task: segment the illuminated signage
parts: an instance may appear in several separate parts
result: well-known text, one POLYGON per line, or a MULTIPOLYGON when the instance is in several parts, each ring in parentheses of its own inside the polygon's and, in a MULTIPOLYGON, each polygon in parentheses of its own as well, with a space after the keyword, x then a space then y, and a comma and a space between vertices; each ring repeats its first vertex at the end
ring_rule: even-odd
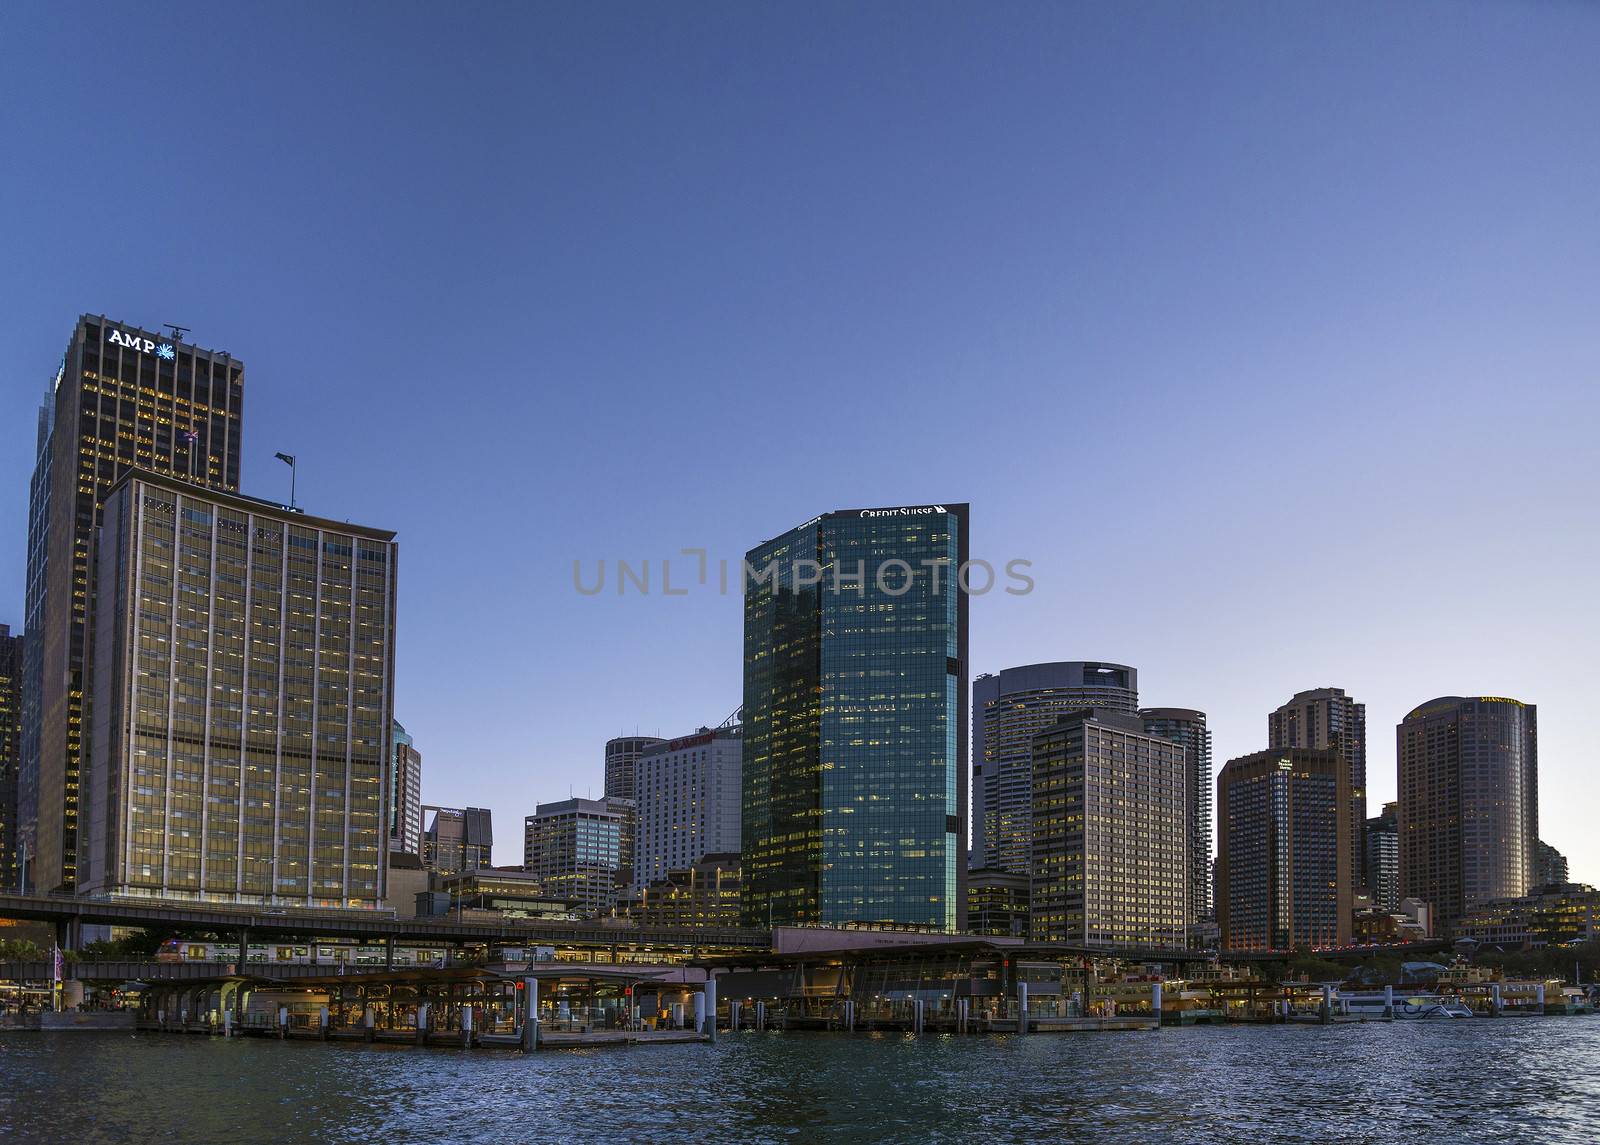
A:
POLYGON ((119 329, 111 329, 107 336, 107 343, 137 350, 144 353, 152 353, 160 359, 169 361, 175 359, 175 348, 169 343, 156 341, 127 333, 119 329))
POLYGON ((931 505, 927 506, 874 509, 860 510, 859 516, 865 518, 935 514, 942 514, 948 511, 943 505, 931 505))

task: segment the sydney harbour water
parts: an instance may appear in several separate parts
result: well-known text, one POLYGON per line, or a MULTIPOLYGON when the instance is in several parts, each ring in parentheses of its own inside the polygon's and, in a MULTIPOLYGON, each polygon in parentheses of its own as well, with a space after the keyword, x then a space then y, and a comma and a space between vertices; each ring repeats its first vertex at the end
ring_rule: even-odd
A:
POLYGON ((776 1033, 726 1036, 717 1044, 518 1054, 184 1036, 71 1033, 0 1033, 0 1141, 187 1143, 525 1141, 550 1140, 897 1141, 1593 1142, 1600 1124, 1600 1017, 1284 1027, 1249 1026, 1131 1033, 960 1038, 776 1033))

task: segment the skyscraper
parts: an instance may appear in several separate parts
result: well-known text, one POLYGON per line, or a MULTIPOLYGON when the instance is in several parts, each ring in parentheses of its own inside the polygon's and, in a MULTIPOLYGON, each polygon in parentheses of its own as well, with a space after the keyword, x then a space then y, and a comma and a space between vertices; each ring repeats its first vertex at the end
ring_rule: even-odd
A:
POLYGON ((1328 687, 1297 693, 1291 700, 1269 715, 1268 749, 1298 747, 1334 749, 1344 761, 1349 773, 1349 796, 1351 804, 1348 822, 1352 834, 1348 850, 1352 893, 1362 885, 1364 857, 1363 835, 1366 819, 1366 746, 1365 705, 1354 701, 1340 688, 1328 687))
POLYGON ((663 742, 645 751, 636 762, 639 797, 631 884, 636 891, 667 877, 668 872, 692 869, 708 854, 737 854, 741 843, 741 802, 742 736, 740 726, 702 729, 692 735, 663 742))
POLYGON ((1226 763, 1218 779, 1219 846, 1216 905, 1222 948, 1229 951, 1288 951, 1303 945, 1325 948, 1349 944, 1352 928, 1352 889, 1348 849, 1354 836, 1347 824, 1351 809, 1348 762, 1333 748, 1278 748, 1239 757, 1226 763))
POLYGON ((637 761, 645 751, 664 742, 662 738, 647 736, 625 736, 607 740, 605 747, 604 776, 604 796, 632 800, 637 799, 637 761))
POLYGON ((960 504, 836 511, 814 519, 750 550, 745 561, 743 820, 744 917, 750 925, 891 922, 951 931, 962 928, 965 911, 967 595, 958 584, 968 552, 968 507, 960 504))
POLYGON ((1533 886, 1538 838, 1537 749, 1536 707, 1508 697, 1448 697, 1432 700, 1409 713, 1397 728, 1400 897, 1415 897, 1432 905, 1444 926, 1450 926, 1468 910, 1489 900, 1525 896, 1533 886))
POLYGON ((187 481, 133 470, 107 496, 97 549, 90 728, 80 829, 81 891, 91 893, 318 907, 377 907, 385 896, 397 551, 392 532, 321 519, 251 498, 205 490, 187 481))
POLYGON ((1387 913, 1396 913, 1399 909, 1399 866, 1398 805, 1394 802, 1384 804, 1381 815, 1367 819, 1364 842, 1366 850, 1365 861, 1365 885, 1370 893, 1373 907, 1387 913))
POLYGON ((1176 708, 1150 708, 1139 711, 1146 733, 1182 744, 1185 752, 1185 793, 1187 808, 1187 829, 1189 910, 1191 922, 1197 922, 1211 913, 1212 803, 1212 740, 1204 711, 1176 708))
POLYGON ((389 849, 420 856, 422 831, 421 776, 422 755, 415 747, 413 738, 399 722, 393 722, 393 749, 391 771, 391 809, 389 829, 389 849))
POLYGON ((1031 935, 1035 941, 1067 942, 1094 947, 1184 948, 1189 938, 1185 747, 1168 739, 1147 734, 1138 716, 1099 707, 1069 713, 1035 736, 1032 745, 1033 814, 1032 819, 1031 935))
POLYGON ((430 811, 433 816, 422 836, 422 865, 428 870, 443 874, 453 874, 492 866, 493 829, 491 810, 482 808, 453 808, 424 805, 421 810, 425 820, 430 811))
POLYGON ((1047 662, 1004 669, 998 674, 982 674, 973 682, 972 727, 973 839, 970 868, 994 868, 1029 875, 1032 855, 1031 814, 1033 794, 1031 778, 1031 742, 1037 733, 1053 725, 1058 716, 1082 708, 1097 707, 1134 714, 1138 709, 1137 672, 1126 665, 1096 662, 1047 662))
POLYGON ((88 727, 84 696, 90 682, 87 641, 94 599, 90 553, 104 500, 116 482, 134 466, 205 489, 233 492, 238 488, 244 365, 226 353, 203 350, 172 338, 85 314, 79 319, 40 415, 35 467, 30 486, 26 596, 27 661, 24 668, 24 757, 19 796, 29 837, 31 886, 42 891, 73 888, 76 881, 83 735, 88 727))
POLYGON ((12 636, 8 625, 0 624, 0 893, 18 889, 20 858, 18 843, 18 774, 21 756, 21 703, 24 639, 21 635, 12 636))

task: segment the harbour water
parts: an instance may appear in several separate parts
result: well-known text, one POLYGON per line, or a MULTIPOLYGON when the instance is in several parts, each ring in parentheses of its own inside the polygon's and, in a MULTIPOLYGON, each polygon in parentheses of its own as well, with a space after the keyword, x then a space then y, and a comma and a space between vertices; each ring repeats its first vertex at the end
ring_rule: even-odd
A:
POLYGON ((106 1142, 387 1142, 694 1139, 739 1142, 883 1141, 1306 1142, 1594 1142, 1600 1122, 1600 1017, 1174 1029, 1140 1033, 957 1038, 793 1033, 726 1035, 716 1044, 534 1054, 149 1034, 0 1033, 0 1142, 106 1142))

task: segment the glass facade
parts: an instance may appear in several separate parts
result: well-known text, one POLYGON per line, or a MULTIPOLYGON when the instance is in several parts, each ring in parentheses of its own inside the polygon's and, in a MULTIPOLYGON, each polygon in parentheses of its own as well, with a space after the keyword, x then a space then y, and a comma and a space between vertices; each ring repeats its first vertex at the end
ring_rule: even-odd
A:
POLYGON ((135 474, 121 483, 107 502, 99 552, 91 765, 85 772, 89 806, 80 834, 86 892, 227 902, 375 908, 383 897, 388 820, 396 552, 392 534, 323 521, 249 499, 200 493, 178 482, 135 474))
POLYGON ((1350 792, 1349 828, 1351 835, 1349 851, 1351 889, 1364 885, 1364 835, 1367 816, 1365 705, 1356 702, 1341 688, 1322 688, 1298 693, 1287 703, 1269 714, 1269 749, 1299 747, 1335 750, 1345 763, 1348 772, 1350 792))
POLYGON ((743 799, 744 917, 749 926, 894 923, 952 932, 965 923, 966 598, 956 577, 968 554, 966 505, 833 512, 753 549, 746 557, 743 799))
POLYGON ((1210 918, 1212 911, 1210 874, 1213 830, 1212 817, 1212 740, 1205 713, 1197 710, 1164 708, 1140 710, 1146 733, 1181 744, 1185 753, 1185 792, 1188 810, 1187 823, 1189 910, 1191 923, 1210 918))
POLYGON ((24 644, 23 636, 12 636, 8 625, 0 624, 0 891, 18 890, 19 868, 18 833, 18 773, 21 757, 21 703, 24 644))
POLYGON ((1288 748, 1261 752, 1229 761, 1218 780, 1219 843, 1217 911, 1223 949, 1231 951, 1286 951, 1302 946, 1325 948, 1346 945, 1351 936, 1352 888, 1348 848, 1351 844, 1348 764, 1335 749, 1288 748))
POLYGON ((85 693, 91 676, 86 643, 93 600, 90 554, 103 503, 115 483, 133 467, 167 475, 203 489, 237 491, 244 365, 226 353, 207 351, 152 333, 86 314, 79 320, 41 414, 35 469, 30 485, 26 628, 42 638, 29 641, 29 661, 24 671, 27 730, 22 781, 31 849, 30 882, 35 890, 71 889, 77 878, 81 767, 88 714, 85 693))
POLYGON ((624 868, 633 804, 628 800, 575 798, 537 806, 535 814, 525 818, 524 869, 536 876, 544 896, 572 903, 583 917, 591 917, 608 911, 617 897, 618 883, 624 868))

